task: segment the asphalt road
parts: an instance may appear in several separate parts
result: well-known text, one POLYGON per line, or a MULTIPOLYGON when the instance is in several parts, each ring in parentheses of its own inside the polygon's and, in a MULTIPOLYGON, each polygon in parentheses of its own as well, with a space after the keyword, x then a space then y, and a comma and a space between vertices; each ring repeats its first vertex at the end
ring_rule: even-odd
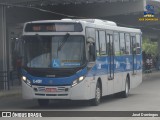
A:
MULTIPOLYGON (((142 84, 137 87, 137 88, 130 90, 130 94, 128 98, 118 98, 114 96, 108 96, 102 99, 101 105, 97 106, 91 106, 85 101, 67 101, 69 102, 63 101, 51 101, 51 103, 46 107, 39 107, 36 100, 23 100, 21 96, 13 96, 0 98, 0 110, 2 111, 7 110, 11 111, 12 110, 16 110, 20 111, 24 110, 45 111, 160 111, 160 73, 156 72, 158 73, 144 75, 142 84)), ((135 119, 131 118, 125 118, 122 120, 143 120, 143 118, 139 118, 135 119)), ((153 118, 150 120, 160 120, 160 118, 153 118)), ((118 120, 120 119, 114 118, 109 119, 112 120, 118 120)), ((97 118, 90 118, 90 120, 94 120, 97 118)), ((144 120, 149 120, 148 118, 144 118, 144 120)), ((61 118, 57 118, 56 120, 60 119, 61 120, 61 118)), ((68 119, 70 120, 74 119, 73 117, 72 119, 68 119)))

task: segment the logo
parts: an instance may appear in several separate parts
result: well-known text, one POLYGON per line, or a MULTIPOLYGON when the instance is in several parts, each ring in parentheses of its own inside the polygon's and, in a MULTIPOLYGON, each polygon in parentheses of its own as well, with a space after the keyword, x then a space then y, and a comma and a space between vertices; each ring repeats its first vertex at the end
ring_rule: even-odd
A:
POLYGON ((155 14, 154 7, 153 5, 147 5, 146 7, 146 11, 144 11, 144 17, 154 17, 154 12, 155 14))
POLYGON ((146 7, 146 10, 144 12, 144 16, 143 17, 138 19, 140 22, 155 22, 159 20, 159 18, 156 18, 155 15, 155 7, 152 5, 146 5, 145 9, 146 7))
POLYGON ((11 112, 2 112, 2 117, 11 117, 11 112))
POLYGON ((15 112, 2 112, 2 117, 6 117, 4 118, 8 117, 6 118, 13 117, 17 117, 21 118, 26 117, 42 117, 42 114, 41 113, 37 113, 33 112, 35 113, 28 112, 24 113, 24 112, 21 113, 17 112, 19 113, 15 112))
POLYGON ((60 66, 60 60, 59 59, 56 59, 52 60, 52 67, 55 68, 59 68, 60 66))

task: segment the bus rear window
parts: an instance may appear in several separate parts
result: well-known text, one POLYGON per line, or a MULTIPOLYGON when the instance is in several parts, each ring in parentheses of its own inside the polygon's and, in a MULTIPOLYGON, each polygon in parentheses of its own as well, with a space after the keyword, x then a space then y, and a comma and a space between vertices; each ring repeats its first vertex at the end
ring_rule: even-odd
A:
POLYGON ((80 32, 84 29, 82 29, 82 25, 79 23, 28 23, 25 28, 25 32, 80 32))

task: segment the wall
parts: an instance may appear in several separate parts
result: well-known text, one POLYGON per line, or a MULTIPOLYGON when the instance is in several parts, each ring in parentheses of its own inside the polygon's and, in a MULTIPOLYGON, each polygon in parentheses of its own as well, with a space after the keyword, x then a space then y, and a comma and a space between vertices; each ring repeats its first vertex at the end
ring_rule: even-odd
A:
MULTIPOLYGON (((7 55, 6 46, 7 48, 6 44, 7 40, 6 42, 6 21, 5 17, 6 19, 5 12, 5 7, 1 6, 0 7, 0 17, 1 15, 0 20, 0 72, 5 71, 7 71, 7 55)), ((7 81, 7 78, 3 77, 0 77, 0 89, 7 89, 7 82, 3 82, 3 81, 7 81)), ((2 72, 1 74, 0 76, 2 76, 2 72)))

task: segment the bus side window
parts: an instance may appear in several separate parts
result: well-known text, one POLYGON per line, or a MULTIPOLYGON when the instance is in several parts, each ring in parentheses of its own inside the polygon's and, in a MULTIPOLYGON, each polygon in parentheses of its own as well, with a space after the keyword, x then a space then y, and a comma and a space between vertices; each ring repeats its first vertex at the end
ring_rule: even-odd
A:
POLYGON ((132 54, 136 54, 136 36, 131 36, 131 40, 132 38, 131 43, 131 52, 132 54))
POLYGON ((119 35, 116 31, 114 34, 114 46, 115 56, 119 56, 120 54, 120 48, 119 35))
POLYGON ((120 49, 121 55, 124 55, 126 51, 125 42, 125 38, 124 33, 120 33, 120 49))
POLYGON ((88 49, 87 47, 88 51, 88 54, 87 52, 88 59, 90 62, 95 61, 95 56, 96 58, 95 51, 95 41, 97 41, 97 34, 96 36, 97 32, 95 34, 95 29, 93 28, 86 28, 86 35, 87 41, 87 45, 88 49))
POLYGON ((95 54, 95 43, 88 43, 89 52, 88 50, 89 54, 89 62, 94 62, 95 60, 96 55, 95 54))
POLYGON ((105 31, 99 31, 99 39, 100 43, 99 41, 100 45, 100 54, 102 55, 106 55, 106 48, 105 35, 105 31))
POLYGON ((114 56, 115 54, 114 50, 115 52, 114 47, 113 35, 111 34, 107 34, 106 37, 106 45, 107 49, 106 52, 107 50, 107 55, 114 56))
POLYGON ((130 45, 130 36, 127 32, 127 34, 125 34, 126 46, 126 52, 125 53, 129 55, 130 54, 130 50, 131 46, 130 45))
POLYGON ((107 48, 106 52, 107 50, 107 55, 110 55, 110 47, 111 49, 110 45, 111 47, 110 42, 110 37, 107 33, 106 38, 106 50, 107 48))
POLYGON ((86 28, 86 37, 88 38, 92 38, 95 42, 95 29, 93 28, 86 28))
POLYGON ((136 54, 141 54, 141 37, 138 33, 136 36, 136 54))
POLYGON ((99 43, 99 33, 100 32, 96 31, 96 52, 97 56, 100 56, 100 52, 99 43))

